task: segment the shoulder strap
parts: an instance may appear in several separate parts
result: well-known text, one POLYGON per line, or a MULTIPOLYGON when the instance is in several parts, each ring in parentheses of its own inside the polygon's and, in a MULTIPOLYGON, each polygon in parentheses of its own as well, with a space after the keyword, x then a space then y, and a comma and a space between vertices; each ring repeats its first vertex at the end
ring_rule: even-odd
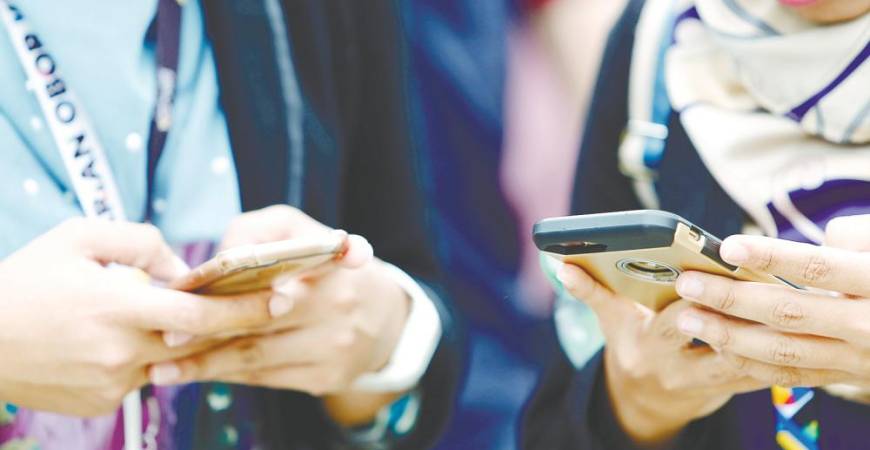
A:
POLYGON ((632 56, 629 83, 628 120, 619 152, 620 169, 627 176, 632 179, 636 193, 644 207, 656 209, 660 206, 655 187, 659 165, 664 155, 668 133, 668 122, 672 110, 665 85, 664 62, 665 54, 672 40, 674 0, 648 0, 643 7, 636 30, 636 36, 632 56))

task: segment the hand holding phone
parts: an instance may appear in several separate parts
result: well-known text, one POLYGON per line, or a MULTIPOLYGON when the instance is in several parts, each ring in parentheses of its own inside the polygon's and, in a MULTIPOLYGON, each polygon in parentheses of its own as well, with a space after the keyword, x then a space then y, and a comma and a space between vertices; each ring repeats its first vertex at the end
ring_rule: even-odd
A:
POLYGON ((740 280, 779 284, 789 284, 784 280, 766 273, 734 266, 723 261, 719 255, 720 240, 677 215, 661 211, 640 210, 553 218, 543 220, 535 225, 533 233, 535 243, 541 251, 564 262, 579 266, 600 283, 614 292, 637 301, 657 312, 679 298, 674 283, 683 271, 699 271, 740 280))

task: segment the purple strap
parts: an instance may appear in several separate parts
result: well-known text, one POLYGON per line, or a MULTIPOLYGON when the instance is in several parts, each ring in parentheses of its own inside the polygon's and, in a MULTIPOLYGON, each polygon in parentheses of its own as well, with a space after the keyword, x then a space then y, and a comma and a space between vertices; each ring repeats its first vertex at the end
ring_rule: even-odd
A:
POLYGON ((169 129, 172 123, 172 110, 177 82, 177 72, 180 48, 181 8, 177 0, 159 0, 156 19, 157 96, 154 115, 150 125, 148 145, 147 176, 145 215, 145 220, 150 221, 152 214, 152 208, 154 185, 157 164, 164 149, 169 129))
POLYGON ((808 111, 814 107, 827 95, 831 92, 850 76, 870 55, 870 41, 869 41, 862 50, 836 78, 823 89, 787 113, 786 116, 797 122, 801 122, 808 111))

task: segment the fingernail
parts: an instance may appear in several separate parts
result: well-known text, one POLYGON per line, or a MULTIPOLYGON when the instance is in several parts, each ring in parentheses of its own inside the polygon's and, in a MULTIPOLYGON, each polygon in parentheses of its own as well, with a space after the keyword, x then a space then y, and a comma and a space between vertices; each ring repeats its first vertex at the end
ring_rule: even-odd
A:
POLYGON ((740 265, 749 260, 749 253, 746 247, 732 240, 726 240, 722 245, 720 252, 721 257, 727 262, 734 265, 740 265))
POLYGON ((169 385, 178 382, 181 376, 181 371, 178 365, 174 363, 159 363, 161 364, 156 364, 151 367, 149 377, 152 383, 156 385, 169 385))
POLYGON ((179 332, 170 331, 164 333, 163 336, 164 341, 168 347, 178 347, 183 345, 189 342, 193 339, 193 335, 188 334, 179 332))
POLYGON ((292 310, 295 303, 293 299, 280 294, 279 294, 272 297, 269 302, 269 307, 270 315, 274 318, 282 316, 287 314, 292 310))
POLYGON ((344 265, 351 267, 359 267, 364 265, 374 258, 373 246, 363 237, 358 235, 351 235, 349 238, 349 249, 342 261, 344 265))
POLYGON ((691 312, 687 312, 679 315, 677 322, 677 326, 680 331, 686 335, 695 336, 699 335, 703 329, 703 322, 701 318, 691 312))
POLYGON ((704 288, 703 283, 694 276, 685 274, 677 280, 676 289, 679 295, 684 298, 698 299, 703 294, 704 288))

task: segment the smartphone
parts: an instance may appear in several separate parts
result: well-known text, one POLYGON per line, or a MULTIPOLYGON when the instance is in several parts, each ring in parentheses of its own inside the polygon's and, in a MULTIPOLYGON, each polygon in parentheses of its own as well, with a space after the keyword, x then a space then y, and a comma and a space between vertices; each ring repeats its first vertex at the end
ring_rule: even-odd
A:
POLYGON ((533 235, 537 247, 543 252, 564 262, 578 265, 599 282, 616 293, 633 299, 657 312, 679 298, 675 288, 675 280, 684 270, 699 271, 741 280, 792 285, 779 277, 730 265, 719 257, 720 240, 678 215, 655 210, 632 211, 550 218, 540 221, 534 226, 533 235))
POLYGON ((339 231, 328 234, 260 244, 241 246, 222 251, 209 260, 192 270, 185 276, 170 283, 169 287, 180 290, 213 295, 225 295, 242 293, 271 288, 274 281, 279 277, 296 275, 325 264, 341 256, 347 249, 347 233, 339 231))

